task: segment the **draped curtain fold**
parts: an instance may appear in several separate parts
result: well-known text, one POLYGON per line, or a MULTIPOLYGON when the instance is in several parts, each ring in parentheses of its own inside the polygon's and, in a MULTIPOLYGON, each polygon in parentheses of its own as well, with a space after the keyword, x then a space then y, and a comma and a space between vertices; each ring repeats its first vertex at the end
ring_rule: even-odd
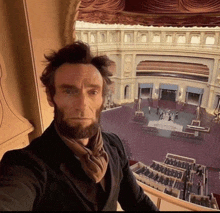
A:
POLYGON ((157 0, 146 0, 148 1, 143 1, 143 11, 146 11, 148 13, 173 13, 177 11, 178 7, 178 0, 169 0, 165 1, 157 0))
POLYGON ((143 1, 143 7, 142 11, 144 11, 147 13, 198 13, 215 12, 219 12, 220 10, 220 1, 218 0, 163 0, 165 1, 157 0, 146 0, 148 1, 143 1))
POLYGON ((122 11, 124 8, 125 4, 125 0, 82 0, 81 3, 80 7, 81 11, 86 12, 91 12, 96 10, 99 11, 116 12, 122 11))
POLYGON ((218 0, 179 0, 181 7, 185 9, 184 10, 183 12, 187 11, 192 13, 209 12, 219 12, 220 10, 220 1, 218 0))
MULTIPOLYGON (((147 13, 199 13, 216 12, 220 12, 220 0, 162 0, 164 1, 158 0, 136 0, 139 1, 137 5, 140 5, 138 11, 133 11, 134 12, 139 12, 139 11, 147 13)), ((132 4, 136 8, 136 2, 133 0, 81 0, 81 4, 80 7, 81 11, 85 12, 98 11, 119 12, 124 10, 126 4, 130 4, 131 5, 129 11, 130 12, 132 12, 132 4)))
POLYGON ((80 11, 78 16, 78 20, 91 22, 96 23, 112 24, 117 23, 134 25, 139 24, 147 26, 175 26, 179 27, 183 26, 190 27, 195 26, 204 27, 208 26, 211 27, 220 26, 220 0, 81 0, 80 11))

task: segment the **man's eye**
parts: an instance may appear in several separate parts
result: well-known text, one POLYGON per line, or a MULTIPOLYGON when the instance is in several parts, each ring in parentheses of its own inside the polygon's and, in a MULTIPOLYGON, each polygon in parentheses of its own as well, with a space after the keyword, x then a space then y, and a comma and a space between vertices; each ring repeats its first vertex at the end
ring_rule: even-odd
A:
POLYGON ((65 91, 64 89, 64 93, 69 94, 73 93, 72 92, 70 89, 66 89, 65 91))
POLYGON ((72 89, 65 89, 64 92, 66 94, 73 94, 77 92, 72 89))
POLYGON ((88 94, 94 95, 98 94, 98 91, 96 90, 92 90, 88 92, 90 93, 88 94))

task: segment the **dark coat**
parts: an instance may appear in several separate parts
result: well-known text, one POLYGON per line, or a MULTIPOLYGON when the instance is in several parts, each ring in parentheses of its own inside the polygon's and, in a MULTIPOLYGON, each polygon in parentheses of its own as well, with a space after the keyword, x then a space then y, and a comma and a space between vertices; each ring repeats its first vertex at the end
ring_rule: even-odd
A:
POLYGON ((137 183, 130 169, 123 146, 120 140, 115 134, 102 132, 105 149, 109 156, 109 165, 105 176, 106 182, 106 192, 105 192, 87 176, 82 169, 79 160, 76 159, 72 152, 59 137, 55 130, 53 122, 48 129, 38 138, 25 148, 8 152, 4 155, 0 165, 0 211, 11 210, 27 210, 42 211, 53 210, 57 211, 92 210, 116 210, 118 200, 124 210, 158 210, 150 199, 144 194, 142 189, 137 183))

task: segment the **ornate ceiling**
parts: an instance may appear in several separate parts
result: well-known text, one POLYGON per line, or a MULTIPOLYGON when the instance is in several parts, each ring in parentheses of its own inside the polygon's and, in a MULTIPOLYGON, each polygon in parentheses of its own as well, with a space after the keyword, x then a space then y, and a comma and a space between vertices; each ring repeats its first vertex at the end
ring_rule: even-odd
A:
POLYGON ((183 27, 181 26, 190 27, 196 26, 201 27, 211 27, 220 26, 220 0, 152 0, 81 0, 79 11, 78 20, 96 23, 115 24, 115 23, 124 24, 134 25, 138 24, 146 26, 164 26, 183 27))

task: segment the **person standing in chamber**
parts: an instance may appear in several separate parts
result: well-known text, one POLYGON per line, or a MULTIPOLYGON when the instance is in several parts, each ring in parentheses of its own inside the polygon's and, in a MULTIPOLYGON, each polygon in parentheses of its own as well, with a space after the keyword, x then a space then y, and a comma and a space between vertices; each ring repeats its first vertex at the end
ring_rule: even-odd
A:
POLYGON ((93 57, 90 51, 90 47, 86 44, 82 42, 75 42, 45 57, 48 63, 41 77, 41 79, 46 89, 46 93, 49 104, 54 108, 54 119, 51 124, 44 132, 41 136, 33 140, 27 147, 17 150, 9 151, 5 153, 1 161, 0 168, 0 211, 96 211, 100 210, 105 211, 116 211, 118 200, 123 210, 144 211, 158 211, 157 207, 153 203, 138 184, 130 169, 129 164, 125 150, 121 141, 117 135, 102 131, 100 124, 100 117, 105 97, 108 91, 108 86, 111 82, 110 78, 111 74, 108 69, 111 62, 107 56, 99 56, 93 57))

